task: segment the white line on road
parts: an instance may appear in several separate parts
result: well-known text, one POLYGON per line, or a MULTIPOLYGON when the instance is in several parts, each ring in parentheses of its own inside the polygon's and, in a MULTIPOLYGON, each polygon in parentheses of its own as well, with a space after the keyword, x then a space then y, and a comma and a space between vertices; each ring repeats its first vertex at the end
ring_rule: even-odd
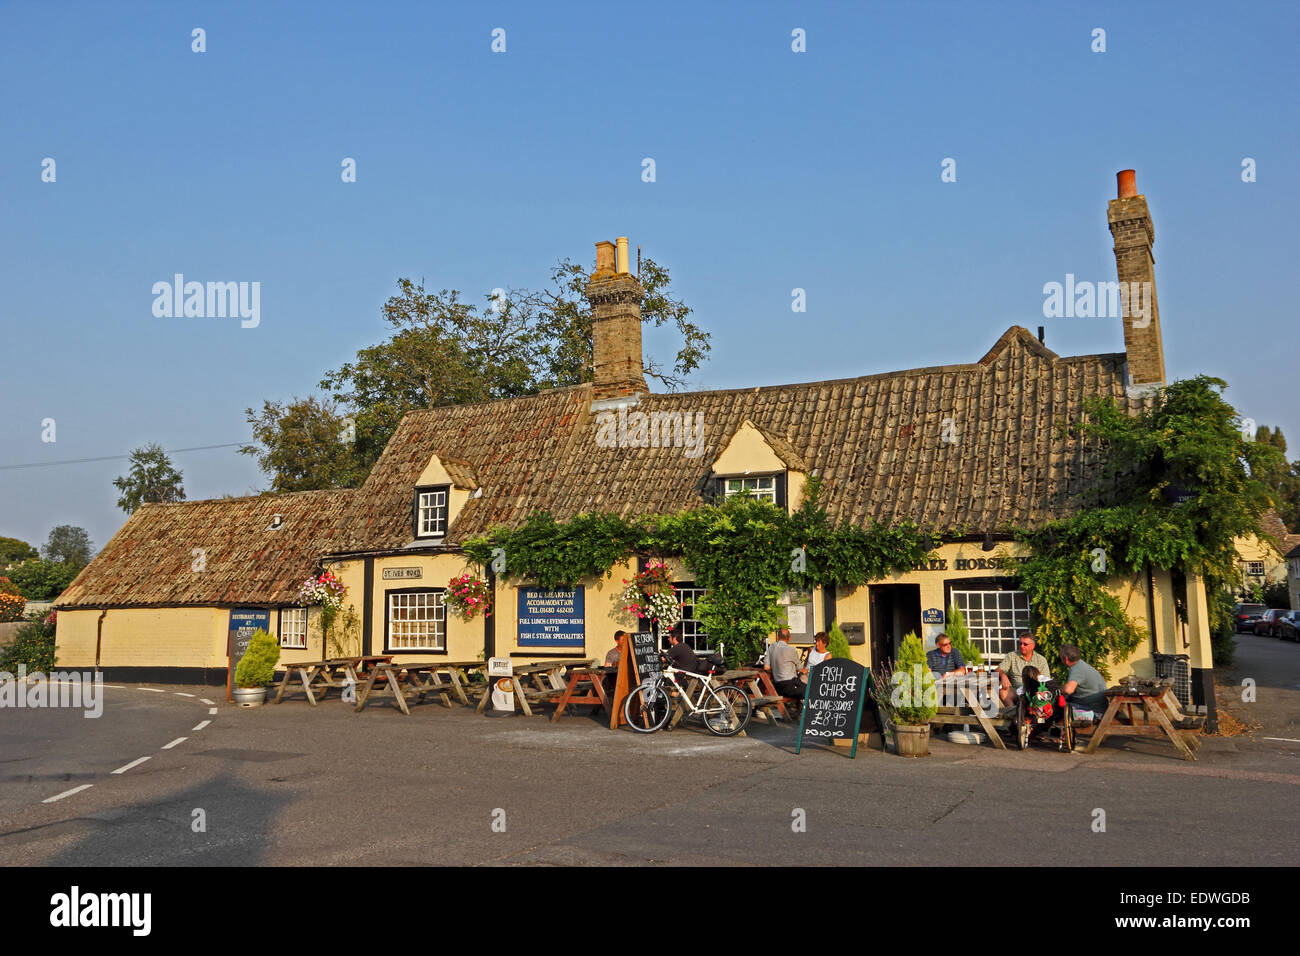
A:
POLYGON ((153 692, 160 693, 166 693, 166 691, 162 689, 153 688, 147 687, 139 687, 136 689, 143 691, 153 692))
POLYGON ((218 711, 218 708, 214 706, 209 709, 209 715, 216 715, 218 711))
POLYGON ((118 689, 125 689, 125 685, 104 684, 103 686, 107 688, 118 689))
POLYGON ((194 698, 196 695, 190 693, 180 692, 173 692, 178 696, 186 697, 190 698, 194 698))
POLYGON ((214 706, 214 702, 208 699, 204 698, 200 698, 201 703, 210 706, 214 706))
POLYGON ((1300 743, 1300 739, 1291 738, 1269 737, 1263 737, 1262 739, 1271 741, 1286 742, 1300 743))
POLYGON ((209 720, 204 720, 201 722, 193 728, 192 727, 192 731, 199 731, 207 726, 212 722, 209 720))
POLYGON ((121 774, 143 763, 151 758, 148 755, 137 759, 111 772, 115 775, 121 774))
POLYGON ((184 736, 174 740, 160 748, 164 750, 171 749, 189 738, 184 736))
POLYGON ((93 786, 92 784, 84 784, 59 794, 46 799, 41 802, 45 803, 52 803, 78 793, 93 786))

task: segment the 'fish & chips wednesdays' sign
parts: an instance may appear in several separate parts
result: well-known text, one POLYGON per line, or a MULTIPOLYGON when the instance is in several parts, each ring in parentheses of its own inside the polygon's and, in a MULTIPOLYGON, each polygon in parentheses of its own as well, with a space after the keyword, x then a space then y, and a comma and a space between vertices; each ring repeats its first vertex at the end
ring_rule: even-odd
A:
POLYGON ((518 588, 518 644, 522 646, 543 647, 563 647, 584 646, 585 640, 584 589, 548 590, 533 588, 518 588))

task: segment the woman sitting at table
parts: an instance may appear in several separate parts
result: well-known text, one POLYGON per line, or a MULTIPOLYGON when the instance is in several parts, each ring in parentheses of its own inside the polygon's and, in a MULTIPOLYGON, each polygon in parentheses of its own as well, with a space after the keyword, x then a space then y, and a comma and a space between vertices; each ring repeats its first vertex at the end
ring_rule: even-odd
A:
POLYGON ((814 637, 815 648, 809 652, 806 663, 808 669, 830 658, 830 653, 828 649, 829 637, 825 632, 818 632, 814 637))

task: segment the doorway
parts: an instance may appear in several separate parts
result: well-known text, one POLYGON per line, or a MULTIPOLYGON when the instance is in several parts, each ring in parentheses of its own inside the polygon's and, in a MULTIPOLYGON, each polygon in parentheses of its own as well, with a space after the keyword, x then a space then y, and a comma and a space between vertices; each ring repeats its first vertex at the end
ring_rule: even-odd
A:
POLYGON ((903 636, 910 632, 921 635, 921 608, 919 584, 869 585, 870 615, 870 645, 871 663, 873 667, 884 661, 894 661, 903 636))

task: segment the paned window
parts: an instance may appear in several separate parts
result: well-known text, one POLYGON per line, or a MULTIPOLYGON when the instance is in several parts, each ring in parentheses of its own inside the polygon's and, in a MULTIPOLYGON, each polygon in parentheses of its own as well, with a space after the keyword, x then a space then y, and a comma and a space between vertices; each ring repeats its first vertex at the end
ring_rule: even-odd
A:
POLYGON ((675 583, 677 595, 682 605, 682 641, 697 652, 713 650, 702 624, 696 617, 696 603, 706 593, 705 589, 696 587, 694 582, 675 583))
POLYGON ((280 609, 279 632, 280 648, 299 649, 307 649, 307 607, 294 607, 280 609))
POLYGON ((388 591, 387 636, 386 649, 390 651, 446 651, 445 607, 443 601, 443 592, 439 590, 421 590, 417 591, 388 591))
POLYGON ((1250 576, 1259 577, 1263 576, 1265 572, 1265 565, 1263 561, 1247 561, 1245 564, 1246 574, 1250 576))
POLYGON ((724 479, 724 494, 726 498, 739 494, 749 494, 760 499, 776 503, 776 480, 775 476, 731 478, 724 479))
POLYGON ((998 664, 1006 654, 1017 649, 1017 636, 1029 629, 1030 613, 1027 593, 1019 590, 985 590, 963 591, 953 590, 951 596, 953 601, 960 610, 968 627, 971 640, 980 651, 986 664, 998 664))
POLYGON ((444 487, 417 491, 416 500, 416 537, 442 537, 446 531, 448 490, 444 487))

